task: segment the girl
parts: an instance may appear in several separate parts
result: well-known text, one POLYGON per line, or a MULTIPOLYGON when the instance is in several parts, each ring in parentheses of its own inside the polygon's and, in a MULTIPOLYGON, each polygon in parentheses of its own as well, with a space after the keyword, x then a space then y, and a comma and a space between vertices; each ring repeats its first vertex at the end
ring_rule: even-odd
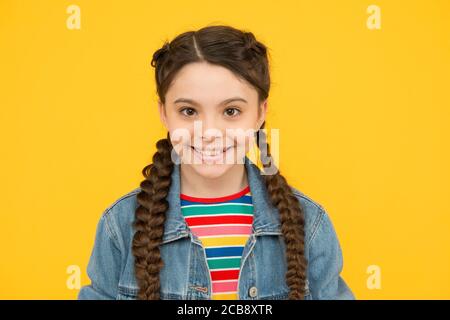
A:
POLYGON ((267 47, 255 39, 254 35, 228 26, 208 26, 197 31, 185 32, 155 52, 151 64, 155 69, 160 118, 167 130, 167 138, 158 141, 152 163, 143 169, 144 178, 139 187, 124 195, 107 208, 98 222, 94 246, 87 269, 91 284, 81 288, 78 299, 354 299, 354 295, 340 275, 343 265, 341 248, 331 220, 323 207, 289 184, 275 167, 264 131, 270 82, 267 47), (261 151, 262 171, 246 155, 253 142, 253 137, 261 151))

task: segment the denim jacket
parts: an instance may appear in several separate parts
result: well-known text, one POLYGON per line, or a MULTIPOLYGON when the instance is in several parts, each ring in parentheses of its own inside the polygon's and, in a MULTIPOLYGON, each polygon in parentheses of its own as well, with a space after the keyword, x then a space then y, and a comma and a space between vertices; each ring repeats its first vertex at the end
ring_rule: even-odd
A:
MULTIPOLYGON (((289 288, 284 280, 287 269, 285 253, 285 245, 282 234, 278 209, 270 203, 260 170, 246 155, 244 163, 246 170, 254 207, 254 217, 252 231, 243 250, 238 283, 238 295, 240 300, 277 299, 288 299, 289 288)), ((138 205, 136 195, 141 191, 140 186, 119 198, 106 209, 101 216, 97 225, 95 239, 87 269, 87 273, 91 281, 89 285, 82 286, 78 294, 78 299, 137 299, 138 287, 134 272, 134 257, 132 253, 132 243, 134 231, 132 227, 135 210, 138 205)), ((180 300, 199 299, 211 299, 212 284, 204 249, 199 238, 191 232, 182 215, 180 207, 180 165, 175 163, 172 175, 172 181, 167 199, 169 203, 160 250, 164 265, 160 272, 160 299, 176 299, 180 300)), ((295 188, 290 186, 301 205, 305 216, 305 256, 308 262, 305 299, 355 299, 354 295, 341 276, 343 265, 341 248, 331 220, 323 207, 295 188)))

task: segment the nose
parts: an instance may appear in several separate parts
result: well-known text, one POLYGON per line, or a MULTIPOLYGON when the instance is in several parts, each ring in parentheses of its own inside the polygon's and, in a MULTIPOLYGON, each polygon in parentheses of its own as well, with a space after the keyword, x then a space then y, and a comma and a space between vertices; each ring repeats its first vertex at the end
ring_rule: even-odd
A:
POLYGON ((225 130, 219 120, 215 119, 212 115, 199 121, 194 130, 194 141, 197 141, 197 143, 202 143, 204 146, 208 144, 221 143, 218 141, 224 141, 225 137, 224 134, 225 130))

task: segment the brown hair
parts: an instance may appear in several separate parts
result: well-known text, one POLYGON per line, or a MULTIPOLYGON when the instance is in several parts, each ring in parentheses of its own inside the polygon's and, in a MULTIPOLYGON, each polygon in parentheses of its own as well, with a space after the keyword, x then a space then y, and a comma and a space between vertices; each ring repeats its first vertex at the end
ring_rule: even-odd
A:
MULTIPOLYGON (((268 97, 270 86, 268 55, 268 47, 256 40, 254 34, 226 26, 207 26, 197 31, 191 31, 180 34, 170 42, 166 41, 163 46, 154 53, 151 64, 155 69, 157 93, 161 102, 165 104, 165 95, 178 70, 188 63, 197 62, 207 62, 225 67, 241 78, 245 79, 257 90, 260 103, 268 97)), ((140 184, 141 190, 137 195, 138 206, 135 212, 135 220, 133 225, 136 231, 133 238, 132 249, 135 260, 135 274, 139 288, 138 299, 149 300, 160 299, 160 284, 159 273, 164 264, 159 249, 164 231, 165 213, 169 205, 166 199, 171 183, 171 175, 174 165, 171 156, 172 146, 168 132, 167 138, 159 140, 156 144, 157 151, 152 157, 152 162, 141 171, 145 178, 140 184)), ((303 299, 305 292, 306 271, 307 263, 304 253, 304 215, 299 202, 283 176, 277 170, 277 173, 264 175, 265 183, 271 203, 279 210, 282 234, 286 245, 287 268, 286 281, 289 288, 289 299, 303 299)), ((268 150, 260 153, 264 169, 270 166, 271 155, 264 131, 260 129, 256 137, 258 147, 262 145, 268 150)))

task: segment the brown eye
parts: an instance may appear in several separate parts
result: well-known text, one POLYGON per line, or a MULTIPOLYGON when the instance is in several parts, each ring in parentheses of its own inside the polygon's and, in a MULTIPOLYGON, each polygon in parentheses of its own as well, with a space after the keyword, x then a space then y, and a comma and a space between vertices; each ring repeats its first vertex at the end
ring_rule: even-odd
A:
POLYGON ((188 108, 184 108, 181 110, 180 111, 182 114, 187 116, 191 116, 195 114, 195 110, 193 108, 187 107, 188 108))
POLYGON ((227 108, 225 112, 227 116, 233 117, 237 116, 240 112, 240 110, 236 108, 227 108))

